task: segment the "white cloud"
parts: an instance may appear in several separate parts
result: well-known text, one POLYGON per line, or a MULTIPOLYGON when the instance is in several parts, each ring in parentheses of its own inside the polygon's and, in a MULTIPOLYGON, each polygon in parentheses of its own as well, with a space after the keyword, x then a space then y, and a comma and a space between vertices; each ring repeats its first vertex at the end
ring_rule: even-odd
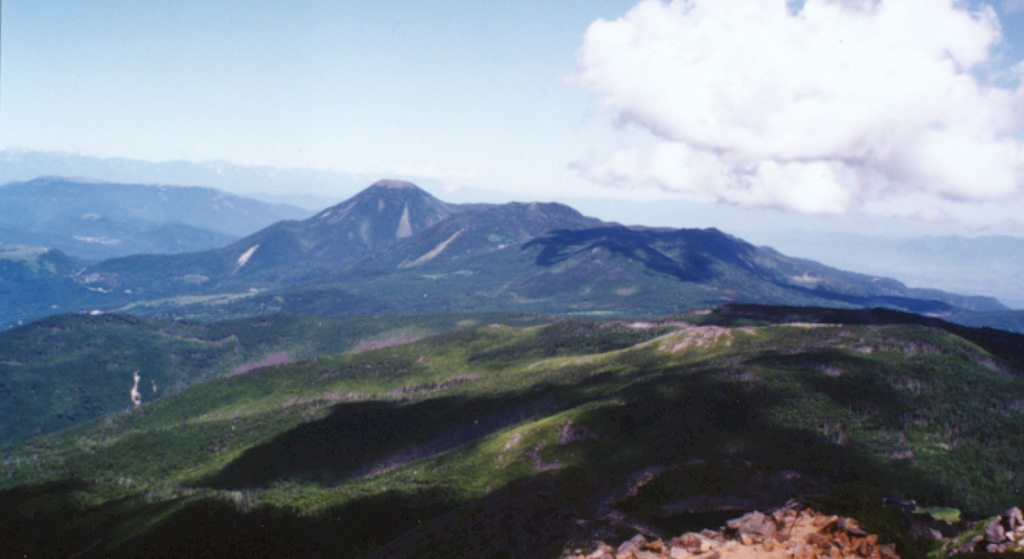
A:
POLYGON ((772 207, 808 213, 840 213, 871 198, 918 191, 953 200, 990 200, 1016 193, 1024 182, 1024 144, 1021 140, 1024 93, 979 82, 974 76, 1001 38, 998 18, 989 6, 971 12, 956 0, 807 0, 796 14, 781 0, 644 0, 619 20, 592 23, 578 53, 578 69, 571 81, 601 95, 606 105, 626 120, 650 130, 658 140, 650 150, 631 147, 575 165, 585 177, 603 184, 652 185, 750 207, 772 207))
POLYGON ((922 209, 909 216, 912 220, 927 223, 948 223, 952 221, 952 217, 942 209, 932 206, 922 209))

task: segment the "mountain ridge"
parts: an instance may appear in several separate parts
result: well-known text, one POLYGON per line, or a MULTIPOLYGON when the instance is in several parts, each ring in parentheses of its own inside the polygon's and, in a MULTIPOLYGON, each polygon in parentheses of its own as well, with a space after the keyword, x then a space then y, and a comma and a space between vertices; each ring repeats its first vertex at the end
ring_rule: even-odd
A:
POLYGON ((43 176, 29 181, 13 182, 0 186, 0 242, 57 248, 73 256, 95 261, 131 254, 189 252, 219 247, 280 220, 308 215, 306 211, 291 206, 267 204, 206 187, 124 183, 54 176, 43 176))
POLYGON ((963 291, 962 286, 971 285, 981 295, 992 295, 1013 309, 1024 309, 1024 295, 1020 293, 1018 279, 1024 272, 1024 239, 1002 235, 959 236, 939 235, 889 238, 864 234, 839 233, 835 232, 815 233, 805 230, 781 230, 776 232, 753 234, 759 244, 766 244, 790 254, 832 265, 845 261, 847 267, 861 270, 865 273, 886 275, 897 278, 908 285, 923 286, 954 292, 963 291))
MULTIPOLYGON (((64 310, 123 309, 169 317, 186 316, 207 320, 280 311, 306 313, 363 313, 512 312, 641 314, 648 316, 731 303, 803 304, 848 307, 880 306, 953 317, 961 313, 1009 313, 996 299, 909 288, 896 280, 847 272, 757 246, 717 230, 628 227, 591 218, 558 203, 447 204, 406 180, 382 179, 342 202, 302 220, 283 220, 224 247, 200 252, 171 255, 139 255, 107 260, 84 268, 70 278, 90 293, 73 293, 58 305, 64 310), (230 298, 231 304, 206 305, 202 297, 230 298), (161 300, 160 309, 139 303, 161 300), (315 290, 321 301, 308 297, 315 290)), ((995 316, 977 315, 982 322, 995 316)), ((1000 324, 1014 324, 1001 316, 1000 324)))

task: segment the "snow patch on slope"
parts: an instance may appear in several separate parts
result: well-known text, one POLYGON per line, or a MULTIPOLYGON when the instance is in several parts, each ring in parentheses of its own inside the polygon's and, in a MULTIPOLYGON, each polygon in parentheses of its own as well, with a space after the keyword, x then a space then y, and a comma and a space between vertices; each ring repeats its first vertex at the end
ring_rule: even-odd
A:
POLYGON ((465 229, 461 229, 430 251, 411 262, 402 263, 401 268, 412 267, 420 265, 431 260, 441 253, 444 249, 460 235, 465 229))
POLYGON ((396 238, 400 239, 411 236, 413 232, 411 226, 409 219, 409 211, 408 204, 406 204, 400 219, 396 233, 396 238))
POLYGON ((259 247, 261 245, 257 244, 247 250, 238 258, 237 263, 239 268, 243 267, 249 260, 254 253, 259 247))
POLYGON ((318 215, 319 219, 323 220, 327 220, 328 223, 336 223, 345 217, 352 210, 355 205, 355 202, 349 202, 346 206, 338 208, 330 208, 318 215))
POLYGON ((141 404, 141 395, 138 388, 139 382, 142 379, 137 370, 133 372, 134 384, 130 392, 130 397, 133 404, 137 409, 141 404))
POLYGON ((369 220, 364 220, 360 225, 359 230, 359 234, 361 238, 366 244, 370 244, 369 232, 370 224, 369 220))

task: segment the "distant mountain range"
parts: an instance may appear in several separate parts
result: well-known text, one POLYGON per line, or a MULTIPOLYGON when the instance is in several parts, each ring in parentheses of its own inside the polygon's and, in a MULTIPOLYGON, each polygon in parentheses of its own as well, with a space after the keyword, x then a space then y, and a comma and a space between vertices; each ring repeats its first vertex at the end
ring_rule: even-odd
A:
MULTIPOLYGON (((563 198, 558 200, 586 214, 608 220, 676 227, 719 227, 756 245, 770 246, 789 256, 810 259, 834 267, 897 279, 909 286, 938 288, 946 291, 995 297, 1012 308, 1024 310, 1024 296, 1018 280, 1024 272, 1024 238, 992 235, 921 237, 923 229, 905 230, 902 238, 875 236, 868 228, 855 230, 857 234, 833 231, 820 220, 781 215, 750 221, 746 213, 714 205, 671 200, 645 201, 614 199, 563 198)), ((348 198, 376 179, 373 174, 237 165, 226 162, 202 162, 180 161, 154 162, 122 158, 104 158, 71 153, 8 149, 0 151, 0 183, 29 181, 41 175, 93 177, 101 182, 182 184, 212 187, 273 204, 289 204, 307 209, 308 215, 348 198)), ((155 245, 134 247, 102 245, 102 235, 86 235, 92 242, 79 245, 77 249, 51 241, 40 241, 38 235, 30 238, 10 236, 0 238, 0 242, 61 248, 70 255, 95 260, 139 253, 186 252, 226 246, 232 238, 187 247, 188 240, 173 250, 164 250, 155 245)), ((505 202, 511 195, 491 190, 466 187, 446 195, 446 201, 505 202)), ((431 192, 441 192, 444 181, 424 177, 410 178, 431 192)), ((269 223, 235 234, 235 238, 252 233, 269 223)), ((305 216, 289 216, 280 219, 298 219, 305 216)), ((188 237, 179 230, 175 238, 188 237)))
POLYGON ((0 187, 0 243, 57 248, 68 255, 89 260, 100 260, 133 254, 194 252, 222 246, 281 220, 307 217, 309 212, 292 206, 270 204, 225 193, 211 188, 126 184, 59 177, 41 177, 29 181, 10 183, 0 187))
POLYGON ((38 267, 29 286, 6 280, 2 285, 15 305, 0 303, 0 325, 70 310, 121 310, 170 318, 216 319, 284 311, 315 314, 398 314, 499 311, 655 316, 730 302, 855 307, 879 306, 964 320, 966 313, 1004 313, 1008 310, 994 298, 965 296, 927 289, 911 289, 896 280, 841 271, 815 262, 787 257, 769 248, 758 247, 714 229, 661 229, 623 226, 587 217, 565 205, 549 203, 447 204, 407 181, 382 180, 343 202, 302 221, 281 221, 222 248, 184 254, 132 256, 107 260, 67 273, 67 267, 38 267), (52 283, 61 296, 45 301, 24 294, 52 283))
POLYGON ((757 235, 757 242, 772 246, 787 253, 833 265, 873 274, 883 274, 897 278, 910 285, 924 285, 950 291, 970 289, 975 294, 997 297, 1000 301, 1016 309, 1024 309, 1024 292, 1020 278, 1024 276, 1024 238, 995 235, 985 235, 976 237, 942 236, 894 238, 833 232, 826 233, 803 230, 764 232, 757 235))
POLYGON ((154 183, 184 185, 203 185, 273 203, 285 203, 318 209, 327 204, 315 204, 318 199, 340 200, 352 195, 377 177, 355 173, 344 173, 306 169, 289 169, 265 166, 242 166, 223 161, 194 162, 188 161, 174 161, 156 162, 124 158, 105 158, 71 153, 13 149, 0 150, 0 183, 28 181, 37 177, 50 175, 88 177, 115 183, 154 183), (283 191, 288 185, 301 185, 306 195, 298 196, 263 194, 283 191))

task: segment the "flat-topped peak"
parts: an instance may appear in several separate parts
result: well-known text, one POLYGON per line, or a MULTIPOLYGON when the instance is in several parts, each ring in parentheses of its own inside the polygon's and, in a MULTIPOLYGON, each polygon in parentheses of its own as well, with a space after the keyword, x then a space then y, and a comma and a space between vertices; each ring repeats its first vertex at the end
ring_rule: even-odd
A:
POLYGON ((418 188, 414 183, 407 181, 395 179, 381 179, 371 185, 370 188, 406 189, 418 188))

